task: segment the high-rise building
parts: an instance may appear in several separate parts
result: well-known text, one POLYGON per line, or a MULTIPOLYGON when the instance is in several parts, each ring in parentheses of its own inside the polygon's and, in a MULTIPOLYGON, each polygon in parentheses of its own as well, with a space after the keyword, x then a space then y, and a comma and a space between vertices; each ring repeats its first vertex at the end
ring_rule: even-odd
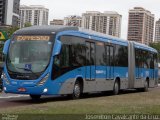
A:
POLYGON ((134 41, 144 44, 148 45, 149 43, 153 42, 153 38, 154 26, 154 14, 151 14, 151 12, 141 7, 134 7, 134 9, 129 10, 129 14, 128 27, 128 40, 134 41))
POLYGON ((116 12, 112 11, 106 11, 103 13, 96 11, 87 11, 87 12, 82 14, 82 27, 87 29, 95 31, 109 35, 116 36, 116 37, 120 37, 121 35, 121 22, 122 16, 116 12))
POLYGON ((19 12, 19 10, 20 0, 0 0, 0 25, 5 25, 18 26, 19 12))
POLYGON ((82 21, 82 17, 75 15, 70 15, 72 16, 68 16, 64 18, 64 25, 69 26, 76 26, 81 27, 82 21))
POLYGON ((60 19, 53 19, 53 21, 50 21, 50 25, 63 25, 64 23, 64 21, 60 19))
POLYGON ((20 17, 19 24, 20 28, 24 27, 25 25, 25 23, 30 23, 32 25, 48 25, 49 9, 45 8, 44 6, 38 5, 31 5, 29 6, 23 5, 21 6, 20 7, 20 17))
POLYGON ((155 31, 155 37, 154 42, 160 42, 160 18, 157 22, 156 20, 155 31))

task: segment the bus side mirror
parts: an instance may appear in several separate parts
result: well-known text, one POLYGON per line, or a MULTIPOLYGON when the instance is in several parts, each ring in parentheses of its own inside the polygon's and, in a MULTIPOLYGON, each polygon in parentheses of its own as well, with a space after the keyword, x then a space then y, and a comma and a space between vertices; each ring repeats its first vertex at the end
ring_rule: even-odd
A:
POLYGON ((61 50, 61 41, 57 40, 56 41, 54 45, 53 56, 55 56, 59 54, 61 50))
POLYGON ((7 55, 7 54, 9 47, 11 39, 10 41, 10 39, 6 41, 3 48, 3 54, 6 55, 7 55))

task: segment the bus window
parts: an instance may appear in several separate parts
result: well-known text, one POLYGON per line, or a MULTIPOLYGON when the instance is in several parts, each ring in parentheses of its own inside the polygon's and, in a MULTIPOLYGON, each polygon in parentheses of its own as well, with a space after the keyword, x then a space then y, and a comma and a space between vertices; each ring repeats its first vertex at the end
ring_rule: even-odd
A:
POLYGON ((70 45, 67 45, 63 44, 62 49, 60 56, 60 73, 61 75, 67 72, 71 69, 70 60, 70 45))
POLYGON ((91 55, 90 50, 90 43, 88 42, 86 42, 86 67, 88 65, 89 67, 90 63, 90 53, 91 55))
POLYGON ((51 79, 54 79, 58 77, 66 72, 70 70, 70 61, 69 54, 70 56, 69 51, 70 51, 69 48, 70 48, 69 45, 67 45, 63 44, 62 49, 60 55, 55 56, 54 62, 53 65, 52 76, 53 78, 51 79))
POLYGON ((62 52, 60 58, 60 64, 61 68, 68 68, 70 66, 69 59, 69 45, 63 45, 62 50, 62 52))
POLYGON ((154 54, 154 68, 158 68, 158 64, 157 63, 158 61, 157 54, 154 54))
POLYGON ((85 45, 78 43, 76 44, 72 44, 71 47, 71 56, 70 54, 71 59, 71 63, 72 67, 77 68, 77 67, 81 67, 81 66, 85 65, 85 45))
POLYGON ((55 55, 54 64, 57 68, 58 71, 60 67, 60 58, 58 54, 56 57, 55 55))
POLYGON ((106 60, 105 51, 104 43, 102 43, 98 42, 96 45, 96 65, 102 65, 102 66, 106 64, 106 60))
POLYGON ((56 58, 55 57, 53 69, 53 75, 52 76, 54 76, 53 79, 54 79, 65 73, 69 71, 85 65, 86 60, 85 53, 86 47, 84 43, 85 43, 84 40, 85 42, 84 38, 82 38, 74 36, 61 36, 60 39, 62 43, 62 49, 59 56, 60 63, 59 67, 59 71, 56 71, 56 62, 56 58), (54 75, 54 74, 58 74, 56 75, 54 75))
POLYGON ((143 59, 142 57, 143 66, 141 67, 145 68, 149 68, 150 65, 149 64, 150 59, 148 51, 146 51, 142 50, 142 55, 143 59))
POLYGON ((150 68, 153 69, 154 69, 154 57, 152 53, 150 53, 150 57, 151 59, 150 64, 150 68))
POLYGON ((136 67, 139 68, 143 68, 143 55, 141 50, 135 49, 135 59, 136 67))
POLYGON ((91 43, 91 54, 90 52, 91 56, 91 65, 95 65, 95 43, 91 43))

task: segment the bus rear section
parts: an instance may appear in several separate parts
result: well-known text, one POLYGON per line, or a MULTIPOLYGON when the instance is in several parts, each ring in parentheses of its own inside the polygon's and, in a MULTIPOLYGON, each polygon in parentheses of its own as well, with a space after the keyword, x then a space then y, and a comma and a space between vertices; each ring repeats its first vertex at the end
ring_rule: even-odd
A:
POLYGON ((145 45, 140 44, 135 42, 130 42, 129 45, 129 79, 129 88, 138 88, 136 89, 147 91, 149 87, 155 87, 153 86, 157 85, 158 75, 157 58, 157 51, 154 49, 145 45))

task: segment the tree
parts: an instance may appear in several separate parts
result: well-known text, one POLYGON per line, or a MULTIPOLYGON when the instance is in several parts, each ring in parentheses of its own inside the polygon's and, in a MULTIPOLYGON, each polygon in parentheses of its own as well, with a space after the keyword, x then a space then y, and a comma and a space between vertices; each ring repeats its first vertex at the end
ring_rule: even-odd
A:
POLYGON ((160 57, 160 42, 156 43, 150 43, 149 46, 152 47, 158 51, 158 60, 160 57))
POLYGON ((8 35, 8 38, 11 38, 12 34, 17 30, 20 28, 16 26, 14 26, 7 28, 7 30, 6 31, 8 35))
POLYGON ((32 26, 30 22, 26 22, 24 25, 24 27, 28 27, 32 26))

